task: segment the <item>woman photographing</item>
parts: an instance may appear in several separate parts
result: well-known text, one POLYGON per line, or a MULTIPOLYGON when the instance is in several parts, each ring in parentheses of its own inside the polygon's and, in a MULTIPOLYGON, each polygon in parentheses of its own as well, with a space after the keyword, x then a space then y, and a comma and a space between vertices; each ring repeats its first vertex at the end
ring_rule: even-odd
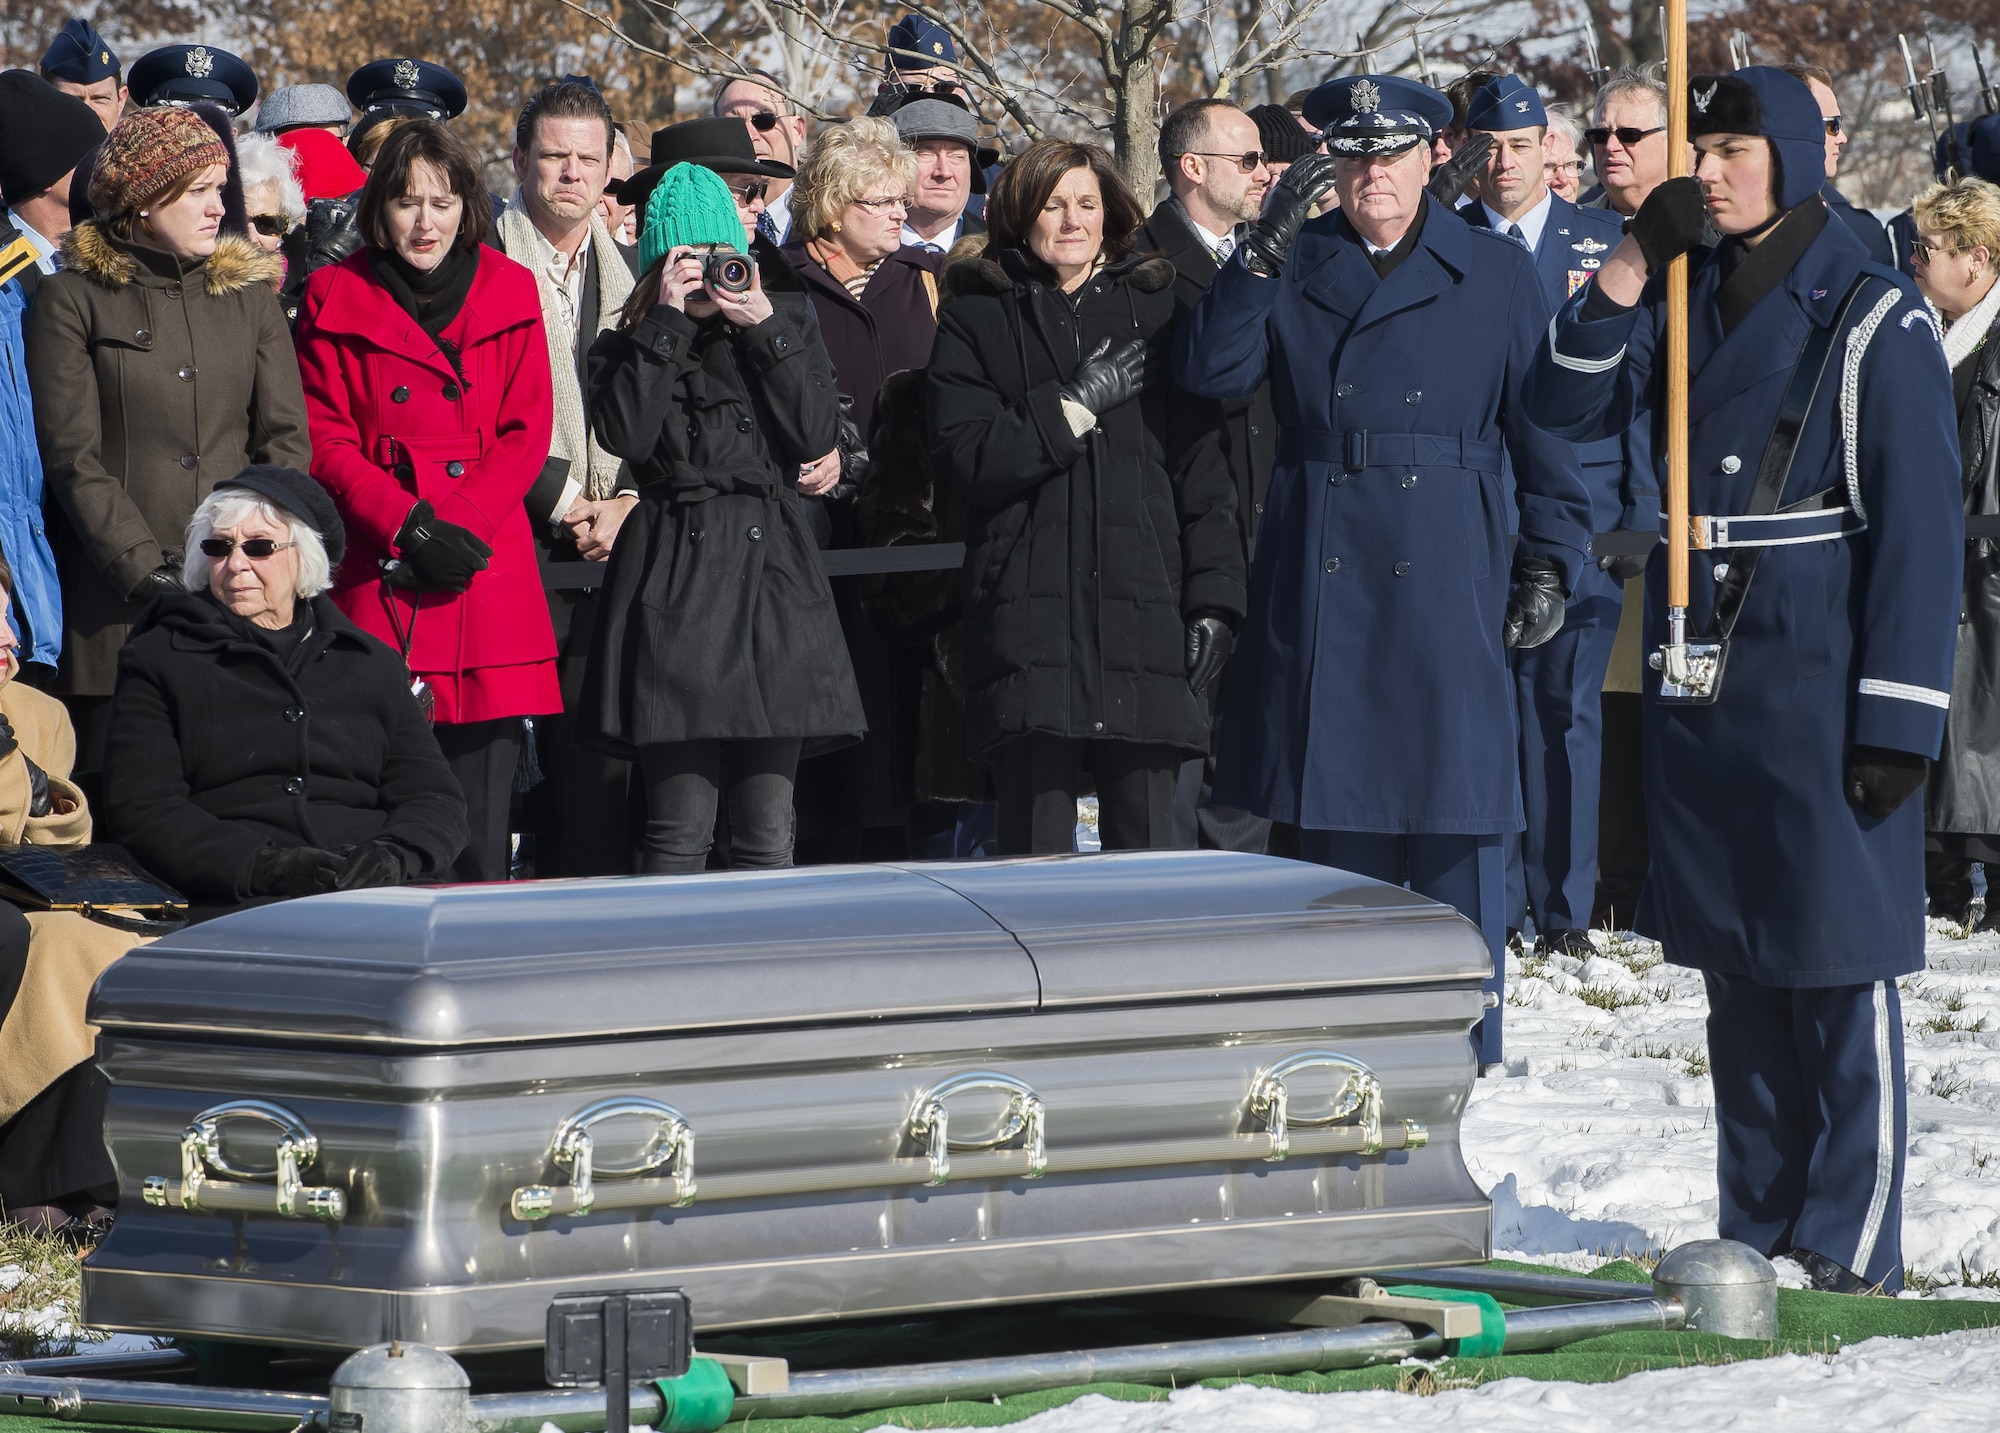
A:
POLYGON ((601 445, 633 463, 642 494, 611 555, 601 621, 586 680, 582 726, 611 750, 639 761, 648 804, 641 870, 659 875, 698 872, 708 863, 718 805, 727 802, 734 866, 775 867, 792 864, 794 779, 804 743, 829 746, 855 738, 866 728, 830 591, 803 514, 796 477, 802 465, 835 448, 839 390, 804 294, 766 294, 728 187, 715 172, 684 162, 669 170, 646 200, 641 237, 642 274, 618 327, 598 337, 589 356, 589 409, 601 445))

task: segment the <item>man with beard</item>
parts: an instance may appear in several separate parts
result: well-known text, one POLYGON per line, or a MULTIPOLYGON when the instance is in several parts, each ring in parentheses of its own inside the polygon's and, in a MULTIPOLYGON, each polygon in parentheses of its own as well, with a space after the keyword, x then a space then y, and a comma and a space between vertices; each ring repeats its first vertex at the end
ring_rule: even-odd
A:
MULTIPOLYGON (((595 86, 567 79, 531 96, 518 121, 511 162, 520 188, 502 212, 496 232, 502 251, 536 275, 549 354, 555 415, 549 462, 525 501, 545 562, 573 564, 608 560, 620 527, 638 499, 627 465, 602 449, 590 432, 583 399, 583 362, 598 333, 614 326, 635 282, 635 256, 617 245, 598 208, 609 174, 614 119, 595 86)), ((537 831, 537 875, 625 874, 631 870, 631 841, 621 816, 627 805, 628 764, 584 749, 570 736, 568 712, 574 710, 597 615, 594 589, 553 589, 547 594, 558 646, 565 713, 537 723, 550 739, 538 744, 550 778, 538 794, 529 820, 537 831)))

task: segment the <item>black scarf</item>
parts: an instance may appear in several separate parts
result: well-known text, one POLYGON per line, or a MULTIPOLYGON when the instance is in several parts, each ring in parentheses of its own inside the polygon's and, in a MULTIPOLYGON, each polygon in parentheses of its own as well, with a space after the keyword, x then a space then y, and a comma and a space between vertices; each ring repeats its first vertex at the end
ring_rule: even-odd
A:
POLYGON ((460 314, 479 267, 478 245, 455 246, 438 265, 429 270, 419 270, 389 249, 371 249, 370 259, 373 270, 395 301, 432 338, 464 383, 456 348, 440 335, 460 314))
POLYGON ((1825 203, 1816 195, 1787 213, 1754 249, 1746 247, 1741 236, 1725 236, 1716 252, 1723 277, 1715 298, 1725 337, 1771 290, 1782 284, 1831 217, 1825 203))
POLYGON ((1379 253, 1370 252, 1349 220, 1348 229, 1358 242, 1363 242, 1364 253, 1380 279, 1384 280, 1413 253, 1421 237, 1429 206, 1427 198, 1420 202, 1410 227, 1395 245, 1379 253))

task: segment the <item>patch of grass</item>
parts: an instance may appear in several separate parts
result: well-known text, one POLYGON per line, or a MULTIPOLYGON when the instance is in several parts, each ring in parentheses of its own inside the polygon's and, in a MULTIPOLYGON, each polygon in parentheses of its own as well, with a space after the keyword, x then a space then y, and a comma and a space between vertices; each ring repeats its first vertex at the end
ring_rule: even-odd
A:
POLYGON ((1985 1016, 1970 1019, 1962 1014, 1963 1000, 1955 1007, 1947 1005, 1942 1012, 1921 1022, 1917 1028, 1924 1033, 1939 1035, 1960 1033, 1975 1034, 1983 1032, 1986 1027, 1985 1016))
POLYGON ((1635 990, 1604 984, 1582 984, 1575 993, 1579 1000, 1596 1008, 1611 1012, 1657 1002, 1657 993, 1650 990, 1635 990))
POLYGON ((1993 1152, 1974 1145, 1969 1152, 1969 1157, 1973 1170, 1977 1173, 1985 1173, 1993 1157, 1993 1152))
POLYGON ((1932 1071, 1926 1086, 1926 1092, 1944 1100, 1954 1099, 1970 1090, 1972 1086, 1972 1080, 1962 1073, 1958 1064, 1954 1063, 1932 1071))
MULTIPOLYGON (((80 1325, 80 1254, 65 1242, 44 1233, 30 1233, 13 1226, 0 1226, 0 1355, 16 1358, 59 1355, 73 1350, 78 1340, 67 1336, 80 1325), (56 1319, 48 1316, 51 1309, 58 1311, 56 1319), (52 1337, 51 1323, 60 1326, 52 1337)), ((85 1335, 84 1343, 103 1337, 85 1335)))
POLYGON ((1705 1078, 1711 1073, 1710 1061, 1706 1048, 1698 1045, 1691 1045, 1683 1048, 1681 1058, 1688 1078, 1694 1079, 1705 1078))
POLYGON ((1952 1288, 2000 1289, 2000 1270, 1989 1270, 1975 1276, 1962 1258, 1958 1271, 1906 1269, 1905 1281, 1908 1288, 1930 1295, 1941 1289, 1952 1288))

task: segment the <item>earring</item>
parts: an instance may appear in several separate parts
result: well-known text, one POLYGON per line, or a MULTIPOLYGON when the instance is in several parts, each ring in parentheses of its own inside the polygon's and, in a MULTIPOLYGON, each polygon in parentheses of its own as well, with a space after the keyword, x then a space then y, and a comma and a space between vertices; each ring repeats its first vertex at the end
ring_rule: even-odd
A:
POLYGON ((833 221, 831 225, 831 232, 841 232, 842 226, 839 221, 833 221))
POLYGON ((140 216, 142 219, 150 217, 150 211, 140 211, 140 216))

